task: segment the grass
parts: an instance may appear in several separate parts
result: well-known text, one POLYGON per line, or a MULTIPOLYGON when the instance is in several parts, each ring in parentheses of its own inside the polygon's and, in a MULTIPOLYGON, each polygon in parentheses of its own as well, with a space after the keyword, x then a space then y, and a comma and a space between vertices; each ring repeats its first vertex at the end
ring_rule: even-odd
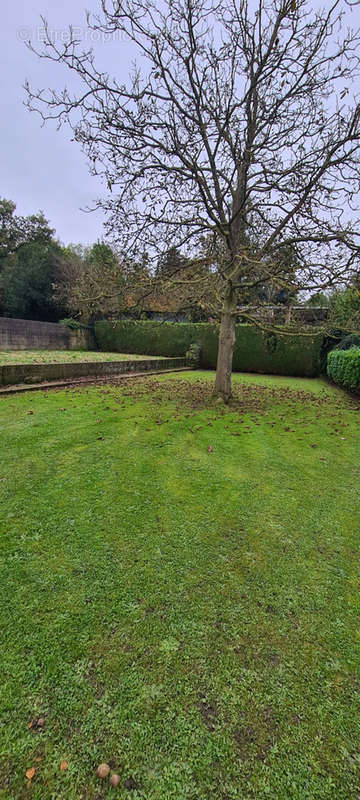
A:
POLYGON ((0 485, 2 547, 0 573, 1 609, 0 693, 1 725, 0 799, 93 800, 110 797, 149 800, 246 800, 253 798, 295 800, 360 797, 359 618, 359 410, 357 402, 321 381, 261 376, 235 376, 235 404, 227 410, 212 401, 210 373, 187 373, 130 381, 122 385, 21 395, 0 400, 1 450, 0 485), (96 765, 106 760, 122 779, 116 791, 96 777, 96 765), (29 787, 24 773, 32 766, 36 771, 29 787))
POLYGON ((92 351, 70 351, 62 350, 58 351, 52 350, 36 350, 32 351, 28 350, 24 351, 0 351, 0 366, 4 365, 21 364, 42 364, 61 363, 84 362, 103 362, 159 358, 158 356, 145 356, 133 354, 111 353, 92 351))

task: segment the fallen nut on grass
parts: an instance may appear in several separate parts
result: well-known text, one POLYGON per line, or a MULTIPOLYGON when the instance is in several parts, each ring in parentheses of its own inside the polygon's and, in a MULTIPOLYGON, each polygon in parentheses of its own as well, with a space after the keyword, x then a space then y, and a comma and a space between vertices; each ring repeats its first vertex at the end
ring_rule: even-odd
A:
POLYGON ((108 776, 110 772, 110 768, 108 764, 104 763, 103 763, 98 766, 97 771, 97 776, 102 779, 104 779, 108 776))
POLYGON ((120 776, 116 774, 112 774, 114 775, 111 775, 110 780, 111 785, 115 788, 119 785, 120 781, 120 776))

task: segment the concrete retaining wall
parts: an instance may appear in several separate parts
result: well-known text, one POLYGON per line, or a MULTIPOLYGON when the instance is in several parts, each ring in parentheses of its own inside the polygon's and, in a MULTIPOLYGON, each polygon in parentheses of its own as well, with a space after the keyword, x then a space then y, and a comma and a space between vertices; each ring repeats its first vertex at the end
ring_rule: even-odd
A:
POLYGON ((0 366, 0 386, 5 386, 25 383, 29 384, 83 377, 112 377, 124 373, 154 371, 186 367, 186 358, 164 358, 162 359, 149 359, 130 361, 62 363, 34 365, 30 364, 22 365, 21 364, 0 366))
POLYGON ((83 329, 73 330, 63 325, 45 322, 0 317, 0 350, 62 350, 95 349, 95 339, 90 329, 83 329))

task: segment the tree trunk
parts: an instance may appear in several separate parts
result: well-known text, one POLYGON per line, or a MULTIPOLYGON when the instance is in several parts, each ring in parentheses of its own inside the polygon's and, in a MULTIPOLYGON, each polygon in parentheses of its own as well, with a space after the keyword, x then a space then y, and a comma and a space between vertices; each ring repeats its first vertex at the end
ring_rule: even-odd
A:
POLYGON ((218 395, 222 397, 225 403, 228 403, 231 397, 231 381, 233 354, 235 339, 235 320, 236 298, 236 293, 230 286, 226 294, 221 318, 218 351, 216 377, 214 391, 218 395))

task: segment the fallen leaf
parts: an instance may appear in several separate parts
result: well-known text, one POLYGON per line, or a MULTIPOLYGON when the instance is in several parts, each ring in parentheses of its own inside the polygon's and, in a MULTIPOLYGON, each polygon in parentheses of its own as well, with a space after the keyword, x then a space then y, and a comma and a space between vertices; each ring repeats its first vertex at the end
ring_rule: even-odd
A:
POLYGON ((28 769, 25 774, 27 779, 30 781, 31 781, 35 774, 35 769, 36 768, 32 767, 28 769))
POLYGON ((98 766, 97 771, 97 776, 102 779, 106 778, 109 774, 110 772, 110 768, 108 764, 106 763, 102 763, 98 766))
POLYGON ((67 769, 68 765, 66 760, 62 760, 60 763, 60 769, 61 771, 65 771, 67 769))

